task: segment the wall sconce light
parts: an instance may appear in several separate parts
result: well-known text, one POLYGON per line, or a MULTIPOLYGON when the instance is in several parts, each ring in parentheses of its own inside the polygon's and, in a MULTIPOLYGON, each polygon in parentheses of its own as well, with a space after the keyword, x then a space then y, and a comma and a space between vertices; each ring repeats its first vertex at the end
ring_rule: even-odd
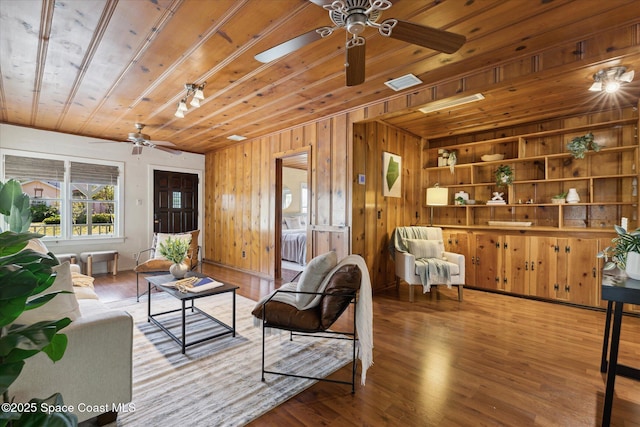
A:
POLYGON ((627 71, 627 69, 624 65, 601 70, 593 75, 594 82, 589 89, 589 91, 599 92, 603 90, 608 93, 614 93, 621 87, 621 83, 627 83, 632 81, 634 77, 634 71, 627 71))
POLYGON ((186 95, 180 101, 177 109, 174 115, 179 118, 184 118, 184 113, 188 111, 187 101, 190 96, 192 97, 190 105, 196 108, 200 106, 201 101, 205 99, 204 95, 203 90, 207 82, 197 85, 193 83, 189 83, 185 84, 185 88, 187 91, 186 95))
POLYGON ((430 225, 433 226, 433 206, 444 206, 448 205, 448 188, 440 188, 438 182, 431 188, 427 188, 426 193, 426 205, 431 207, 430 218, 430 225))

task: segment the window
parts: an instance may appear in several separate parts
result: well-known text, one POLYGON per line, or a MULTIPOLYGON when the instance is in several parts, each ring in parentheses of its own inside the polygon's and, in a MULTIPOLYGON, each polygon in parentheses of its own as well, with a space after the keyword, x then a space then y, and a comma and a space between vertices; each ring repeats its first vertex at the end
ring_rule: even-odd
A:
POLYGON ((307 183, 301 183, 301 199, 300 203, 301 209, 301 213, 308 213, 308 192, 307 183))
POLYGON ((15 179, 21 182, 24 192, 31 196, 32 221, 30 231, 41 234, 48 238, 64 239, 116 237, 120 235, 120 209, 122 205, 120 198, 119 184, 123 168, 123 163, 76 158, 47 156, 51 158, 37 157, 32 153, 11 152, 7 150, 2 159, 4 166, 4 180, 15 179))

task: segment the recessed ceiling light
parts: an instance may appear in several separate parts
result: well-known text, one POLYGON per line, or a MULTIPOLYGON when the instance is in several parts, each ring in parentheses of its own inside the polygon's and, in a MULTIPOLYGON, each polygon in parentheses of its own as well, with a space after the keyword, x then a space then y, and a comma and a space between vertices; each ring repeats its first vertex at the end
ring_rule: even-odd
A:
POLYGON ((228 136, 227 139, 235 141, 242 141, 247 139, 247 138, 243 136, 237 135, 233 134, 235 135, 228 136))
POLYGON ((418 78, 412 74, 407 74, 407 75, 385 82, 384 84, 395 91, 399 91, 419 84, 424 83, 418 78))
POLYGON ((479 93, 460 98, 450 99, 452 98, 431 102, 418 110, 426 114, 432 112, 477 101, 485 99, 483 95, 479 93))

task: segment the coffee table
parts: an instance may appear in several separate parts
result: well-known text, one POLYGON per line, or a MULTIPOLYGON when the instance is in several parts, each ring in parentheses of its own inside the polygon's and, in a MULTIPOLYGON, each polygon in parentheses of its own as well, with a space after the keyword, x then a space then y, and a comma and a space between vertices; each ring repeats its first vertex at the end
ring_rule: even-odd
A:
MULTIPOLYGON (((236 290, 240 287, 232 285, 226 283, 222 286, 198 293, 183 293, 172 287, 163 285, 176 280, 171 274, 164 274, 162 275, 152 275, 144 277, 148 283, 148 322, 153 323, 166 333, 181 346, 183 355, 186 351, 186 347, 192 346, 222 336, 230 334, 235 338, 236 326, 236 290), (232 325, 229 325, 196 307, 194 303, 196 299, 204 298, 231 292, 232 296, 232 325), (204 316, 223 327, 223 331, 199 339, 191 342, 187 342, 186 329, 186 314, 187 308, 191 308, 191 312, 204 316), (177 299, 181 301, 181 308, 156 313, 152 313, 152 296, 151 289, 152 285, 162 290, 177 299), (181 312, 181 337, 177 336, 166 327, 157 317, 176 312, 181 312), (191 302, 190 307, 186 303, 191 302)), ((193 272, 188 275, 200 277, 208 277, 200 273, 193 272)))

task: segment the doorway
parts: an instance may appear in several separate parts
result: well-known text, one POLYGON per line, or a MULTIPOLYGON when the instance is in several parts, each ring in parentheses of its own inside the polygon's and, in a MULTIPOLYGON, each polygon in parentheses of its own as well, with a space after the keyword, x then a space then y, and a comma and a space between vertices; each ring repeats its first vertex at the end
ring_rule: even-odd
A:
POLYGON ((197 174, 193 174, 170 171, 154 170, 154 189, 153 202, 154 232, 169 233, 181 233, 199 229, 198 220, 198 188, 199 180, 197 174))
POLYGON ((311 199, 310 195, 311 183, 311 174, 309 169, 310 147, 276 155, 275 163, 276 167, 276 182, 275 245, 275 257, 274 279, 291 280, 298 272, 303 270, 310 257, 310 225, 311 199))

